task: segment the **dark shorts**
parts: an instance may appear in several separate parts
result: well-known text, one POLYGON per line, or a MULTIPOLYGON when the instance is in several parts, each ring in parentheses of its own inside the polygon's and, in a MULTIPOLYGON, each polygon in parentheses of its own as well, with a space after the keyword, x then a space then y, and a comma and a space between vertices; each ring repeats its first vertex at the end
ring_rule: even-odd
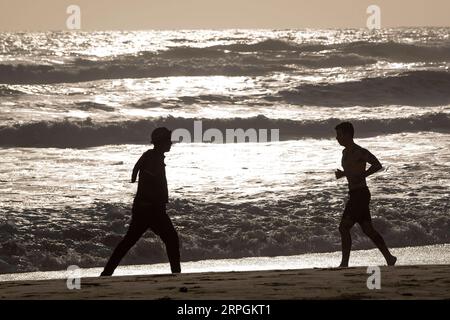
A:
POLYGON ((360 223, 366 221, 371 221, 371 218, 369 206, 371 196, 370 192, 368 188, 360 188, 362 189, 351 190, 349 193, 349 199, 347 202, 344 210, 343 219, 347 219, 360 223))
POLYGON ((133 202, 132 211, 132 217, 135 218, 150 217, 156 215, 162 214, 166 214, 166 204, 164 203, 158 203, 156 204, 144 203, 137 201, 133 202))
POLYGON ((170 218, 166 212, 166 203, 158 204, 144 204, 134 203, 132 210, 132 217, 127 234, 131 235, 138 238, 147 230, 149 229, 162 238, 163 241, 174 239, 178 243, 178 236, 170 218))

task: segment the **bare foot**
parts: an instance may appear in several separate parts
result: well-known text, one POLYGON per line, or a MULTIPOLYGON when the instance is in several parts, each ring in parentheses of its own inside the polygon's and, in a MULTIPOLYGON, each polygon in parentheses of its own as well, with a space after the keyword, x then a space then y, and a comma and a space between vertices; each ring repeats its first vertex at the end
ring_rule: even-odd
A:
POLYGON ((391 256, 387 262, 388 266, 394 266, 397 260, 397 257, 396 257, 392 255, 391 256))

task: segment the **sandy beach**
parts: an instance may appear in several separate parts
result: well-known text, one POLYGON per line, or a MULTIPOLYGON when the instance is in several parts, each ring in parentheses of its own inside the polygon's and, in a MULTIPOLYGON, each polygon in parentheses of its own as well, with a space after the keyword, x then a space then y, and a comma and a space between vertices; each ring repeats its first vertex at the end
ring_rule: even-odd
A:
POLYGON ((415 266, 381 267, 380 289, 369 290, 367 286, 368 275, 366 266, 343 269, 312 269, 228 272, 190 273, 175 275, 115 276, 108 278, 81 278, 81 289, 68 290, 66 280, 14 281, 0 283, 0 299, 137 299, 166 300, 173 299, 202 300, 219 299, 235 300, 246 299, 265 300, 330 299, 450 299, 450 267, 446 265, 422 265, 415 266))

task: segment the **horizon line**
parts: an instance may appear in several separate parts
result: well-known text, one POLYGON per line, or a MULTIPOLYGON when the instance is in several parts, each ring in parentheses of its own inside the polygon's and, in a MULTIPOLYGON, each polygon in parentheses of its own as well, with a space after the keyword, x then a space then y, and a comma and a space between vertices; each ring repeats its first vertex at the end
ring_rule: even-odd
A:
POLYGON ((232 30, 267 30, 274 31, 297 30, 366 30, 372 32, 383 30, 399 29, 420 28, 450 28, 450 25, 425 25, 421 26, 406 25, 402 26, 398 26, 384 27, 374 30, 369 29, 366 27, 301 27, 272 28, 262 27, 260 28, 256 27, 250 28, 244 27, 202 28, 204 27, 196 28, 153 28, 143 29, 139 28, 121 29, 79 29, 73 30, 65 28, 57 29, 18 29, 16 30, 0 29, 0 33, 6 32, 15 33, 34 33, 57 32, 106 32, 129 31, 208 31, 215 30, 219 31, 232 30))

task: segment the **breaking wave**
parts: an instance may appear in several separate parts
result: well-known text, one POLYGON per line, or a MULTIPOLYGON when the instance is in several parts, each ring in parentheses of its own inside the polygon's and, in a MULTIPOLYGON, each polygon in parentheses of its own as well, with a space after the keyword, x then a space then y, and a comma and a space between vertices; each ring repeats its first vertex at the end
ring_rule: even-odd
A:
POLYGON ((334 50, 347 53, 374 57, 385 58, 389 60, 406 62, 417 61, 450 61, 450 44, 446 45, 435 45, 413 44, 404 43, 389 41, 391 42, 375 42, 361 41, 346 43, 326 45, 322 44, 301 44, 279 40, 269 39, 253 44, 234 44, 211 47, 226 50, 241 52, 278 51, 291 51, 299 53, 310 52, 318 52, 326 50, 334 50))
MULTIPOLYGON (((297 196, 283 202, 233 205, 174 199, 168 205, 168 213, 172 218, 180 236, 182 262, 209 259, 289 255, 317 252, 330 252, 340 250, 339 222, 342 211, 342 202, 330 202, 328 191, 321 191, 297 196)), ((54 270, 65 270, 68 265, 75 264, 83 268, 104 266, 112 251, 125 234, 130 216, 130 205, 117 203, 95 203, 89 208, 67 208, 60 212, 50 209, 25 210, 11 215, 21 218, 6 220, 4 216, 0 218, 0 273, 54 270)), ((391 247, 415 246, 446 243, 450 243, 448 205, 445 201, 437 199, 425 204, 418 198, 384 198, 380 197, 372 205, 373 224, 391 247)), ((163 244, 153 233, 147 232, 124 258, 122 264, 145 264, 166 262, 167 258, 163 244)), ((374 244, 355 227, 353 238, 353 249, 372 249, 374 244)))
POLYGON ((323 106, 334 106, 339 107, 343 106, 398 105, 423 106, 445 105, 450 103, 450 72, 436 71, 413 71, 395 76, 386 77, 366 78, 358 81, 354 81, 335 83, 311 84, 305 84, 291 90, 284 90, 279 92, 280 97, 267 97, 272 101, 278 99, 284 100, 293 104, 323 106))
POLYGON ((268 39, 255 43, 251 44, 245 43, 240 43, 225 45, 213 46, 209 48, 217 49, 234 51, 239 52, 247 52, 270 51, 283 51, 306 52, 312 52, 321 51, 329 48, 325 45, 321 44, 298 44, 298 43, 281 40, 273 39, 268 39))
MULTIPOLYGON (((80 148, 113 144, 146 144, 152 130, 159 126, 165 126, 173 130, 181 128, 187 129, 193 137, 194 129, 194 120, 202 120, 202 132, 210 128, 217 128, 225 135, 226 129, 232 129, 241 128, 245 130, 250 129, 279 129, 279 140, 286 140, 310 137, 315 138, 328 138, 334 136, 334 127, 344 119, 330 119, 318 121, 298 121, 286 119, 271 119, 261 115, 256 117, 244 118, 216 119, 198 119, 175 117, 158 118, 145 120, 117 122, 96 123, 90 120, 78 121, 60 121, 56 122, 46 121, 13 125, 0 127, 0 147, 57 147, 64 148, 69 147, 80 148)), ((406 132, 418 132, 423 131, 450 132, 450 115, 446 113, 429 113, 425 115, 405 118, 377 119, 353 120, 352 121, 360 137, 365 137, 406 132)))
POLYGON ((8 86, 4 86, 0 85, 0 97, 15 96, 24 94, 25 93, 18 90, 16 90, 6 87, 8 86))
POLYGON ((353 53, 366 56, 384 58, 388 60, 402 62, 419 62, 450 61, 450 44, 442 46, 436 45, 425 45, 390 42, 386 42, 374 43, 361 41, 363 42, 355 42, 348 44, 337 46, 338 49, 341 49, 345 52, 353 53))
POLYGON ((359 41, 350 43, 332 44, 327 45, 323 44, 306 43, 302 44, 274 39, 269 39, 255 43, 238 43, 205 47, 170 47, 166 50, 154 51, 142 51, 130 54, 102 58, 98 60, 91 60, 87 58, 76 58, 63 64, 0 64, 0 83, 9 84, 38 84, 67 83, 91 81, 106 79, 145 78, 177 76, 210 76, 214 75, 233 76, 253 76, 264 75, 269 73, 293 70, 292 67, 314 68, 329 68, 358 66, 375 63, 381 60, 407 62, 450 62, 450 45, 443 45, 439 46, 385 42, 380 43, 359 41))
POLYGON ((106 62, 99 62, 95 64, 77 61, 78 65, 59 66, 41 65, 0 65, 0 83, 11 84, 42 84, 65 83, 82 82, 106 79, 139 78, 148 78, 178 76, 209 76, 213 75, 232 76, 256 76, 265 74, 276 71, 287 71, 291 68, 281 65, 261 65, 257 66, 253 65, 231 62, 227 64, 216 62, 215 64, 199 65, 185 63, 163 62, 165 63, 151 62, 136 63, 106 62), (84 66, 80 64, 89 64, 89 66, 84 66))

